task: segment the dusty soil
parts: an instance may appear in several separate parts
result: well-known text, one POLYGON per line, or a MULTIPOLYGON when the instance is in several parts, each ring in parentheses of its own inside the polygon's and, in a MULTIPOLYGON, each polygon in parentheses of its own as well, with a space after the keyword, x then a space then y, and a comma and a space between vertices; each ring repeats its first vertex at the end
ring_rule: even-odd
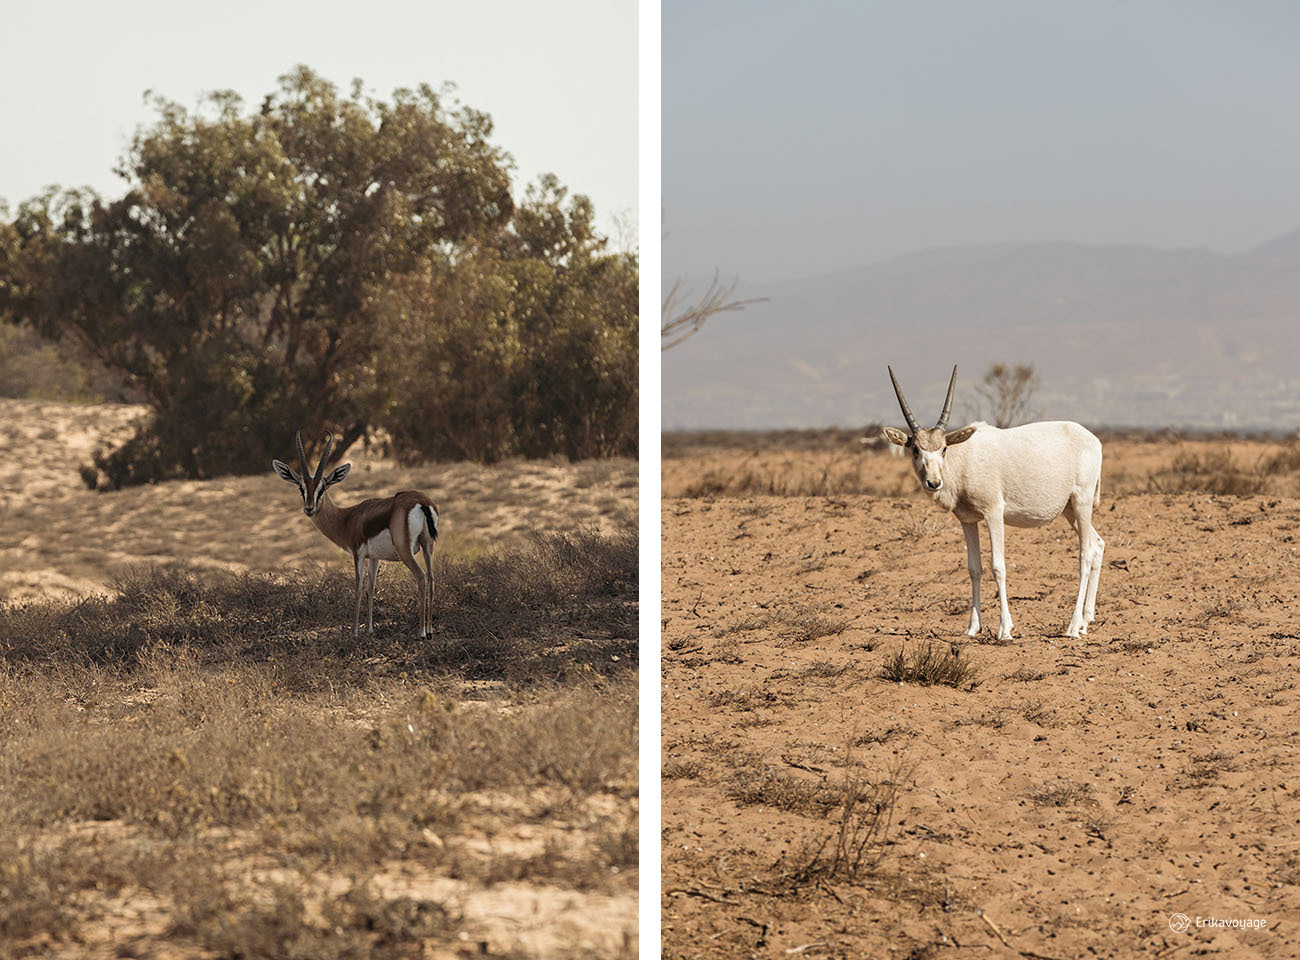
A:
MULTIPOLYGON (((0 458, 11 466, 0 478, 0 602, 47 597, 71 597, 105 592, 117 576, 138 565, 180 562, 239 572, 275 570, 317 564, 350 565, 349 557, 322 536, 302 511, 298 491, 267 469, 265 475, 175 482, 102 493, 87 490, 77 471, 98 448, 129 437, 132 422, 146 413, 143 407, 120 404, 83 405, 0 399, 0 458)), ((461 555, 519 541, 534 530, 554 530, 588 523, 607 533, 636 511, 637 464, 629 459, 589 462, 515 460, 491 467, 459 462, 407 469, 356 446, 346 458, 355 465, 349 477, 332 494, 340 506, 410 488, 425 490, 440 507, 440 550, 461 555)), ((397 576, 387 563, 380 576, 397 576)))
MULTIPOLYGON (((1008 590, 1017 628, 1012 643, 996 643, 997 613, 985 538, 984 634, 964 637, 970 593, 960 526, 916 491, 906 464, 885 454, 849 454, 881 495, 672 497, 709 477, 734 477, 742 465, 768 486, 825 474, 827 452, 696 449, 664 460, 663 550, 664 956, 859 957, 1297 956, 1300 942, 1300 786, 1295 678, 1300 662, 1300 502, 1292 474, 1262 477, 1263 494, 1143 493, 1189 447, 1135 442, 1107 445, 1102 506, 1093 521, 1107 544, 1094 626, 1077 641, 1063 637, 1078 580, 1077 538, 1062 519, 1040 529, 1008 529, 1008 590), (826 865, 842 820, 845 781, 865 783, 881 811, 858 869, 826 865), (881 674, 900 651, 911 658, 927 646, 974 670, 955 687, 886 681, 881 674), (1197 918, 1266 922, 1266 929, 1197 926, 1197 918), (1192 920, 1186 932, 1171 930, 1170 917, 1181 912, 1192 920)), ((1231 453, 1248 473, 1285 447, 1241 443, 1231 453)), ((872 824, 861 806, 848 823, 872 824)))

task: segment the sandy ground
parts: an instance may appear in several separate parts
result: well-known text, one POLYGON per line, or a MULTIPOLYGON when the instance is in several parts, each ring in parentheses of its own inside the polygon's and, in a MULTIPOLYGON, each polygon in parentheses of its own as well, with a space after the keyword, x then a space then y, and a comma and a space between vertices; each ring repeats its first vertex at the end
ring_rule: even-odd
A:
MULTIPOLYGON (((664 955, 674 957, 861 957, 1300 956, 1300 765, 1295 678, 1300 662, 1300 498, 1269 494, 1244 497, 1131 492, 1173 455, 1169 444, 1110 447, 1097 528, 1107 543, 1095 625, 1079 640, 1063 637, 1078 580, 1077 538, 1063 520, 1035 530, 1008 529, 1008 594, 1017 629, 1012 643, 996 643, 997 613, 985 538, 984 634, 964 637, 970 595, 960 526, 912 488, 904 495, 670 497, 708 472, 734 473, 738 457, 768 456, 815 472, 826 454, 728 450, 666 459, 663 545, 664 955), (895 793, 879 864, 855 879, 796 877, 810 841, 834 835, 842 810, 798 799, 837 787, 850 772, 895 793), (893 683, 880 678, 887 659, 901 650, 911 655, 928 642, 974 665, 977 682, 956 688, 893 683), (1197 925, 1197 918, 1267 922, 1264 930, 1197 925), (1178 912, 1191 918, 1186 932, 1170 929, 1178 912)), ((865 458, 866 468, 889 487, 908 466, 882 454, 865 458)), ((1271 451, 1245 444, 1235 454, 1254 463, 1271 451)))
MULTIPOLYGON (((315 564, 351 564, 346 555, 322 536, 302 512, 298 490, 271 474, 196 482, 173 482, 106 493, 87 491, 77 471, 97 448, 125 439, 145 408, 125 405, 80 405, 0 399, 0 458, 8 467, 0 476, 0 604, 107 592, 116 577, 138 565, 178 563, 236 571, 265 571, 315 564)), ((407 469, 355 449, 349 457, 355 468, 334 497, 341 505, 407 488, 423 489, 438 503, 443 532, 439 550, 466 555, 518 543, 535 531, 548 532, 592 525, 608 533, 636 516, 637 463, 627 459, 597 462, 513 461, 491 467, 460 463, 407 469)), ((637 912, 635 876, 601 893, 539 883, 479 884, 400 864, 384 867, 375 880, 384 890, 451 903, 465 915, 465 949, 427 956, 626 957, 635 954, 637 912)), ((525 852, 554 843, 570 848, 612 815, 635 817, 635 799, 628 808, 588 810, 556 801, 520 811, 501 805, 510 799, 482 797, 484 816, 496 819, 479 837, 445 838, 449 845, 483 845, 482 855, 525 852)), ((138 902, 106 904, 102 924, 79 932, 84 941, 71 953, 31 943, 32 955, 173 957, 156 939, 168 920, 162 905, 138 902)), ((113 824, 83 824, 95 839, 113 824)), ((380 577, 405 576, 391 564, 384 564, 380 577)))
MULTIPOLYGON (((167 483, 108 492, 87 491, 77 471, 105 443, 126 438, 145 408, 120 404, 82 405, 0 399, 0 459, 11 466, 0 478, 0 602, 46 597, 69 597, 107 591, 115 578, 134 566, 177 561, 235 571, 266 571, 318 563, 351 565, 348 556, 324 538, 303 513, 297 489, 267 470, 265 475, 167 483)), ((441 550, 465 554, 519 541, 535 530, 547 531, 591 524, 608 533, 621 517, 635 516, 637 464, 629 459, 580 463, 516 460, 492 467, 463 463, 406 468, 370 455, 358 445, 347 458, 355 465, 349 477, 331 493, 340 506, 414 487, 428 493, 440 508, 441 550)), ((385 576, 397 575, 384 564, 385 576)))

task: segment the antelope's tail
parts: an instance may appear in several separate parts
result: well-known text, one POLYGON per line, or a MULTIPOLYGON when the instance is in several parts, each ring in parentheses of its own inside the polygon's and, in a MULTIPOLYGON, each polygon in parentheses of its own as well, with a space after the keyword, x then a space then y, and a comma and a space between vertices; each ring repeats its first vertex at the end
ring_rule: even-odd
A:
POLYGON ((429 504, 421 504, 421 508, 424 514, 426 525, 430 535, 430 540, 436 540, 438 536, 438 528, 436 515, 429 504))

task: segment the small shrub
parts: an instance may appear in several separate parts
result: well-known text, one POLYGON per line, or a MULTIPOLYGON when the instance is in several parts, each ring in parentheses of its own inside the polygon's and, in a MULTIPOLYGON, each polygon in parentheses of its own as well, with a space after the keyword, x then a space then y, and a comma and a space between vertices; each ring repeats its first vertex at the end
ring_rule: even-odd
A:
POLYGON ((1148 479, 1149 490, 1158 493, 1205 493, 1216 495, 1250 496, 1264 491, 1268 483, 1268 475, 1258 469, 1252 472, 1238 465, 1228 449, 1200 452, 1184 450, 1176 455, 1170 465, 1151 474, 1148 479))
POLYGON ((1082 784, 1069 781, 1062 781, 1055 784, 1045 785, 1031 789, 1025 797, 1038 806, 1062 807, 1071 806, 1093 806, 1097 804, 1090 784, 1082 784))
POLYGON ((956 688, 974 689, 979 683, 977 666, 969 660, 963 658, 952 648, 929 642, 914 649, 909 657, 902 647, 886 660, 881 676, 885 680, 901 683, 915 683, 923 685, 944 685, 956 688))
POLYGON ((833 828, 807 841, 785 864, 785 878, 798 885, 824 880, 859 881, 877 869, 888 851, 888 835, 903 773, 898 766, 883 780, 873 783, 866 780, 858 768, 846 765, 843 780, 833 788, 834 807, 838 807, 833 828))

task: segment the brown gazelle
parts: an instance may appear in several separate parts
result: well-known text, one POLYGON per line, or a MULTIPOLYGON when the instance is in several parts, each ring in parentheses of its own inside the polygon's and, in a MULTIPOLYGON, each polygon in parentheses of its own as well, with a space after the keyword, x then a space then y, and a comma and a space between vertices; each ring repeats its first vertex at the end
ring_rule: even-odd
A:
POLYGON ((379 561, 401 561, 411 572, 416 581, 420 601, 419 612, 421 639, 432 636, 432 548, 438 533, 438 509, 426 495, 418 491, 402 491, 384 499, 368 499, 349 507, 338 507, 331 502, 326 489, 344 480, 351 468, 351 463, 340 465, 325 475, 325 469, 333 444, 333 434, 329 434, 316 471, 309 472, 300 431, 295 435, 301 474, 297 474, 285 463, 274 459, 272 468, 282 479, 296 484, 302 497, 304 512, 328 539, 351 553, 356 567, 357 587, 353 631, 354 637, 358 635, 363 592, 368 596, 368 632, 373 633, 373 602, 379 561), (415 560, 417 551, 424 555, 424 570, 415 560))

